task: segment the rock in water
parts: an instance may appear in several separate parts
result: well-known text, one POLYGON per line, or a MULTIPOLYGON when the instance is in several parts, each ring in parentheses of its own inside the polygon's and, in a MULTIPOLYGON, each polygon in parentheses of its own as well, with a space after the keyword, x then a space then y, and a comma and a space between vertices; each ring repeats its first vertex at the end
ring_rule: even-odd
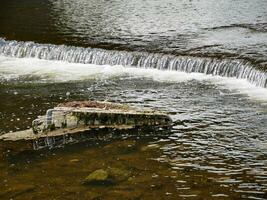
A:
POLYGON ((118 168, 108 168, 107 171, 109 176, 113 181, 115 183, 121 182, 127 180, 129 178, 130 174, 127 170, 118 168))
POLYGON ((115 184, 124 181, 128 180, 130 174, 127 170, 118 168, 109 168, 105 170, 103 169, 99 169, 93 172, 86 177, 84 183, 94 185, 106 185, 115 184))
POLYGON ((104 185, 112 183, 113 182, 109 179, 108 178, 108 172, 102 169, 99 169, 93 172, 85 178, 85 183, 88 184, 104 185))

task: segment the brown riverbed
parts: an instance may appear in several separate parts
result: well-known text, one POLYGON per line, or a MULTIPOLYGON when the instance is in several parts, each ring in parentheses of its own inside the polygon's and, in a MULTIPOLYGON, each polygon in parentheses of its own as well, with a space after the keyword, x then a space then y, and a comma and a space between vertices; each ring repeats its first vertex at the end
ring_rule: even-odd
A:
MULTIPOLYGON (((178 171, 173 169, 171 165, 165 162, 161 162, 158 158, 162 156, 160 148, 164 143, 158 145, 158 137, 153 138, 130 139, 120 139, 110 142, 102 142, 91 144, 75 145, 60 149, 51 151, 30 153, 30 152, 12 156, 7 153, 1 160, 1 171, 0 176, 2 184, 0 195, 1 199, 98 199, 189 199, 224 199, 233 189, 237 189, 236 184, 233 182, 231 187, 227 186, 223 182, 231 179, 231 176, 220 175, 212 175, 211 173, 195 171, 189 167, 178 171), (93 184, 88 185, 84 184, 85 179, 89 174, 98 169, 106 170, 110 168, 114 168, 128 172, 127 176, 120 179, 109 185, 93 184)), ((237 193, 231 197, 231 199, 238 199, 242 196, 237 193)))

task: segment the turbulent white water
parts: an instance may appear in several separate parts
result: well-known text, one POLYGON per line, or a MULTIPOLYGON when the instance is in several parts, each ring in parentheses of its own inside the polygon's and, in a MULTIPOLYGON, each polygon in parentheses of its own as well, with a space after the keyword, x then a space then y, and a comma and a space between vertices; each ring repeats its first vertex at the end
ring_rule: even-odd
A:
MULTIPOLYGON (((241 93, 246 94, 250 97, 261 100, 267 100, 267 89, 265 88, 254 86, 245 79, 240 79, 209 75, 198 73, 189 73, 169 70, 149 69, 130 67, 126 67, 119 65, 109 66, 111 65, 103 65, 87 64, 73 63, 58 61, 45 60, 34 58, 12 58, 4 56, 0 56, 0 78, 4 81, 18 81, 41 82, 49 83, 52 82, 59 82, 82 81, 92 79, 101 80, 117 78, 145 78, 161 82, 176 82, 176 83, 194 80, 207 82, 211 84, 216 84, 218 88, 229 89, 234 93, 241 93)), ((230 95, 228 94, 220 93, 223 95, 230 95)))
MULTIPOLYGON (((235 60, 223 59, 223 60, 207 58, 198 58, 194 57, 178 56, 158 54, 139 52, 113 51, 97 49, 74 47, 51 45, 43 45, 30 42, 7 41, 2 39, 0 42, 0 55, 18 58, 36 58, 48 60, 64 61, 71 63, 77 63, 101 65, 109 65, 114 66, 118 65, 125 66, 131 66, 148 69, 168 70, 192 73, 200 73, 217 76, 228 77, 234 77, 240 79, 245 79, 254 85, 262 87, 267 87, 267 73, 259 70, 253 67, 248 63, 241 60, 235 60)), ((90 69, 83 69, 87 72, 90 69)), ((55 69, 56 72, 59 69, 55 69)))

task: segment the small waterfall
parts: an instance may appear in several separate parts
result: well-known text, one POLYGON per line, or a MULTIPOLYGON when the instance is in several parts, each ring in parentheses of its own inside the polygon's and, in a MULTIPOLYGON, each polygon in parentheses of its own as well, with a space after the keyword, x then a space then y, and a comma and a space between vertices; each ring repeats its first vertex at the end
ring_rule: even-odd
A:
POLYGON ((21 58, 36 58, 50 60, 56 60, 77 63, 104 65, 115 65, 132 66, 142 68, 154 68, 162 70, 173 70, 191 73, 193 72, 202 73, 227 77, 235 77, 239 79, 246 79, 254 85, 267 88, 267 72, 262 71, 254 67, 248 62, 241 60, 206 58, 183 56, 168 55, 157 53, 136 52, 118 51, 107 50, 90 48, 74 47, 62 45, 40 44, 29 42, 7 41, 3 39, 0 39, 0 55, 21 58))

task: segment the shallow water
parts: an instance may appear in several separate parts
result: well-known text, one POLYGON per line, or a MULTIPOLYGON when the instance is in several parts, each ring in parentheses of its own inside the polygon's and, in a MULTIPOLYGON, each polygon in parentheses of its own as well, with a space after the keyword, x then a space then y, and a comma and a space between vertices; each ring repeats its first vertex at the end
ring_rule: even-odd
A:
POLYGON ((267 49, 266 16, 266 0, 250 1, 178 1, 170 0, 162 2, 157 0, 137 1, 121 1, 23 0, 3 0, 0 9, 0 51, 4 44, 13 48, 0 52, 0 133, 25 129, 30 127, 31 121, 39 115, 43 115, 47 109, 65 101, 78 100, 104 100, 151 108, 167 112, 173 118, 175 125, 171 130, 163 135, 159 133, 151 136, 126 136, 105 140, 93 140, 89 142, 36 152, 22 152, 18 153, 6 151, 4 144, 0 144, 0 199, 267 199, 267 110, 266 67, 267 49), (86 185, 83 180, 94 170, 112 168, 127 171, 127 177, 110 185, 86 185), (216 69, 214 73, 197 73, 198 62, 208 66, 212 69, 216 69), (179 66, 170 64, 169 58, 180 61, 179 66), (241 75, 237 74, 242 70, 244 65, 250 68, 241 75), (239 70, 230 73, 229 64, 239 70), (182 71, 184 62, 189 67, 182 71), (90 51, 94 52, 92 57, 87 58, 90 51), (77 46, 90 47, 86 50, 77 46), (215 58, 210 65, 211 57, 215 58), (111 50, 95 49, 95 47, 111 50))
POLYGON ((158 136, 125 138, 87 143, 82 145, 76 145, 57 150, 40 152, 33 155, 25 153, 14 156, 8 154, 4 156, 2 163, 1 178, 6 186, 1 188, 2 196, 6 198, 16 194, 16 199, 43 198, 50 193, 54 199, 68 198, 78 198, 83 199, 96 197, 102 199, 114 199, 121 195, 126 199, 152 199, 157 197, 163 199, 191 198, 196 199, 213 199, 266 198, 267 182, 267 148, 266 144, 267 118, 267 101, 263 99, 250 99, 246 94, 236 90, 227 89, 227 85, 218 84, 207 79, 198 80, 191 78, 185 79, 184 74, 179 82, 176 72, 176 79, 162 80, 155 80, 144 73, 138 76, 116 73, 112 70, 114 75, 101 71, 87 76, 87 80, 61 83, 45 83, 31 82, 22 84, 15 81, 7 83, 1 85, 1 96, 4 103, 1 107, 1 131, 17 130, 27 128, 36 116, 44 113, 46 109, 51 107, 62 101, 84 99, 105 100, 125 103, 153 108, 168 112, 177 124, 168 135, 158 136), (124 181, 112 186, 86 186, 82 183, 84 178, 94 170, 109 167, 119 167, 130 171, 130 180, 124 181), (65 94, 70 91, 69 97, 65 94))

